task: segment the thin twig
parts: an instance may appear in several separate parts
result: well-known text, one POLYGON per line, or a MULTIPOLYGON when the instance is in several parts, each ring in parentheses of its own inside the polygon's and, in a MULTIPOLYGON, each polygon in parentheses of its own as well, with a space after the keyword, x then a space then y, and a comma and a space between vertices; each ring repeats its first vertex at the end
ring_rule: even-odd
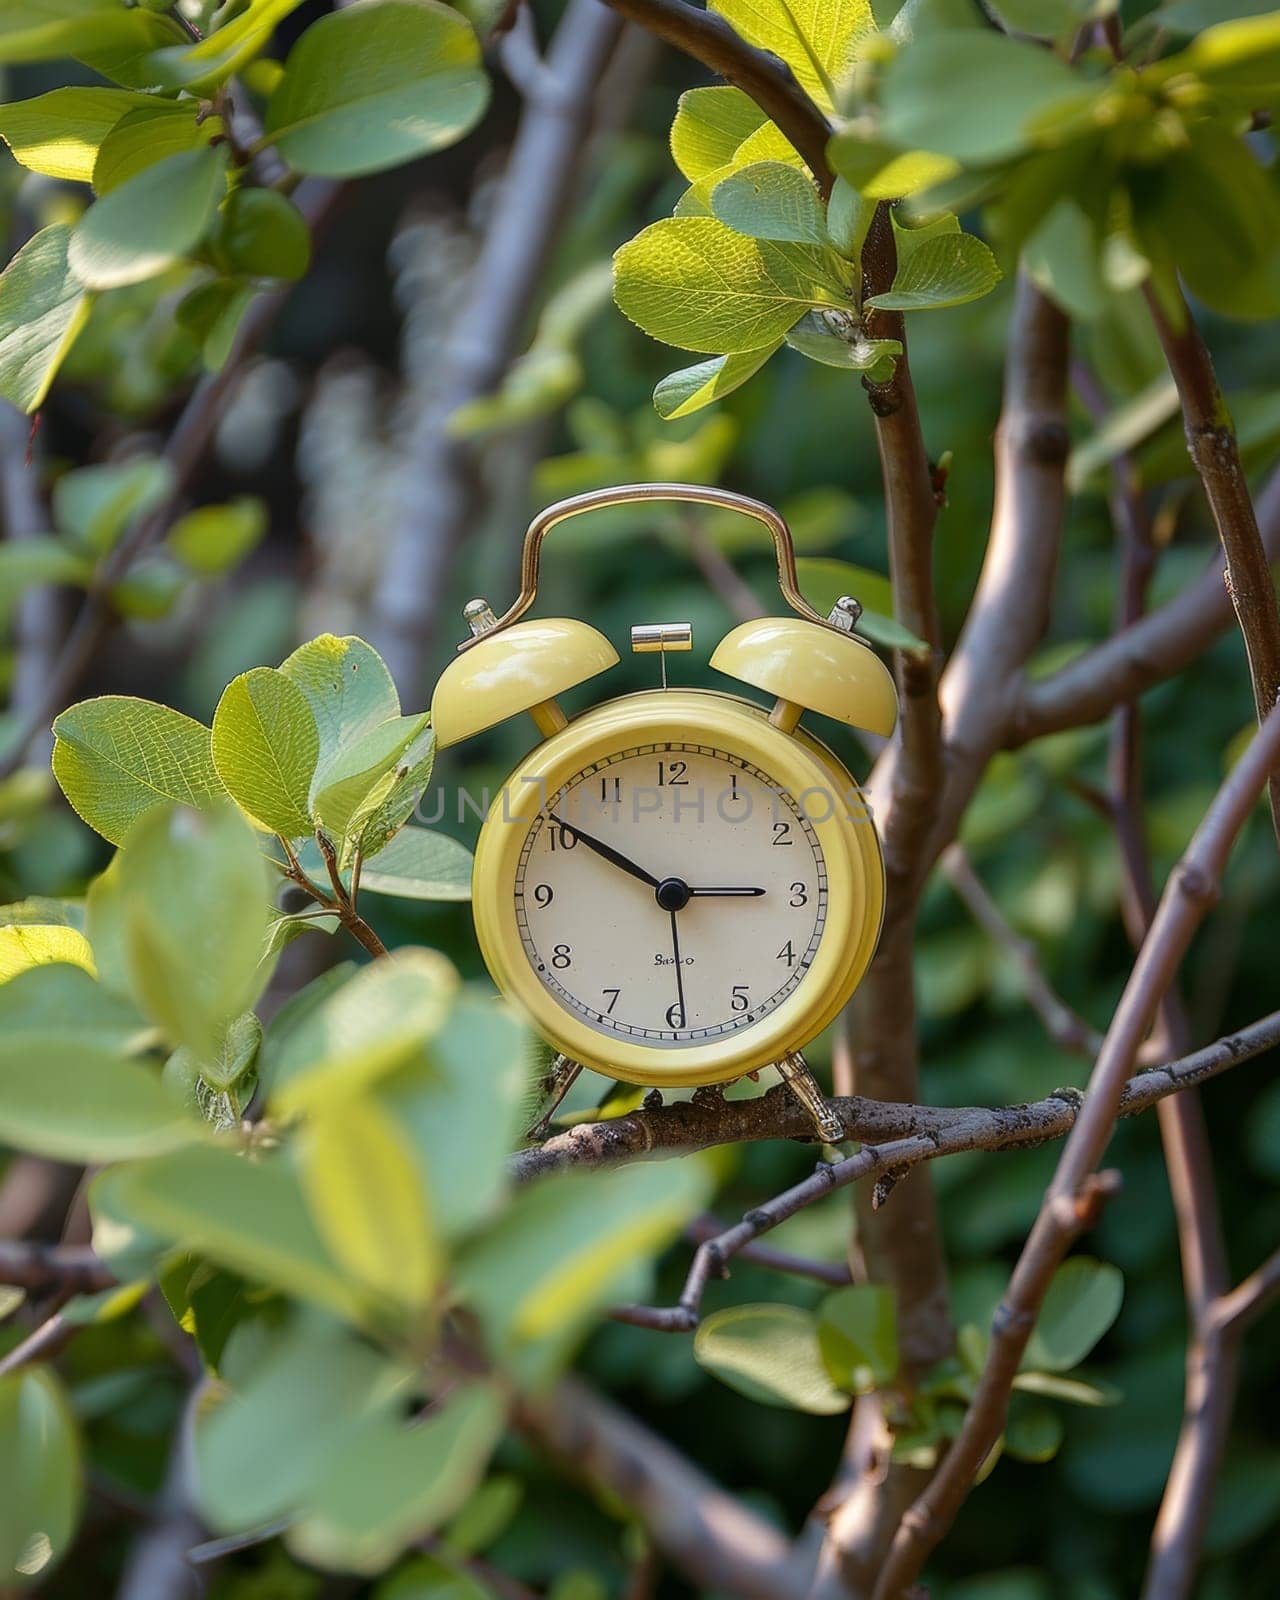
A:
MULTIPOLYGON (((1204 489, 1226 560, 1225 581, 1245 644, 1258 718, 1261 722, 1280 701, 1280 606, 1240 457, 1237 437, 1208 349, 1181 293, 1172 318, 1149 285, 1145 295, 1181 400, 1189 455, 1204 489)), ((1269 785, 1273 825, 1280 842, 1280 776, 1273 777, 1269 785)))
POLYGON ((1012 1383, 1047 1289, 1071 1242, 1089 1222, 1104 1194, 1096 1170, 1113 1131, 1132 1066, 1161 999, 1171 986, 1194 932, 1215 899, 1229 853, 1280 758, 1280 707, 1269 714, 1251 745, 1224 782, 1168 882, 1155 917, 1111 1023, 1082 1107, 995 1319, 987 1359, 962 1427, 934 1478, 903 1519, 880 1575, 873 1600, 897 1600, 913 1582, 930 1552, 947 1531, 1004 1425, 1012 1383))
POLYGON ((1277 1250, 1258 1268, 1233 1289, 1219 1298, 1213 1309, 1213 1318, 1224 1331, 1243 1332, 1280 1297, 1280 1250, 1277 1250))
POLYGON ((329 877, 332 889, 331 903, 341 924, 371 956, 378 958, 388 954, 387 948, 374 930, 357 911, 340 873, 335 848, 322 829, 317 829, 315 837, 329 877))
POLYGON ((79 1324, 69 1322, 59 1313, 53 1313, 25 1339, 0 1359, 0 1378, 6 1377, 29 1364, 52 1359, 78 1331, 79 1324))
MULTIPOLYGON (((739 1259, 767 1269, 794 1276, 803 1277, 835 1287, 848 1286, 852 1280, 848 1265, 844 1263, 829 1263, 754 1244, 749 1244, 737 1252, 739 1259)), ((686 1236, 698 1244, 721 1237, 726 1230, 722 1222, 710 1215, 696 1219, 686 1230, 686 1236)))
POLYGON ((682 0, 606 0, 612 8, 713 71, 746 93, 771 119, 807 163, 825 199, 834 180, 826 159, 826 146, 832 130, 824 116, 800 86, 789 68, 771 53, 751 47, 719 14, 695 8, 682 0))
POLYGON ((1034 943, 1017 932, 1009 923, 974 868, 962 846, 957 841, 948 847, 940 859, 940 868, 976 920, 993 941, 1011 957, 1017 967, 1026 999, 1040 1018, 1051 1040, 1063 1049, 1095 1057, 1102 1043, 1102 1035, 1061 999, 1051 985, 1043 969, 1034 943))
POLYGON ((115 1285, 116 1278, 89 1246, 44 1243, 18 1240, 0 1240, 0 1283, 19 1286, 33 1293, 57 1289, 67 1293, 95 1293, 115 1285))

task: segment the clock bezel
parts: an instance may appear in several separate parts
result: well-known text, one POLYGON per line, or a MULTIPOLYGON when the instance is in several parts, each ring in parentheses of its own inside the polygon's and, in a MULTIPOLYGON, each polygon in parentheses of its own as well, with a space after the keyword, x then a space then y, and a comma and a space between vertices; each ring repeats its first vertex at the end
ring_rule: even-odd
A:
POLYGON ((529 965, 517 923, 515 889, 518 862, 540 792, 551 794, 586 767, 629 744, 668 741, 710 744, 751 761, 795 796, 834 785, 861 799, 857 784, 834 755, 803 729, 788 733, 773 726, 760 706, 717 690, 648 690, 613 699, 582 714, 534 750, 517 766, 495 798, 478 838, 473 876, 473 915, 482 956, 499 991, 524 1009, 536 1030, 556 1049, 591 1069, 632 1084, 686 1086, 727 1082, 801 1048, 838 1014, 864 973, 878 938, 883 911, 883 875, 878 838, 868 812, 850 819, 838 806, 829 817, 809 817, 824 855, 828 882, 828 920, 809 974, 785 1000, 753 1026, 712 1041, 679 1047, 646 1045, 610 1038, 564 1008, 529 965))

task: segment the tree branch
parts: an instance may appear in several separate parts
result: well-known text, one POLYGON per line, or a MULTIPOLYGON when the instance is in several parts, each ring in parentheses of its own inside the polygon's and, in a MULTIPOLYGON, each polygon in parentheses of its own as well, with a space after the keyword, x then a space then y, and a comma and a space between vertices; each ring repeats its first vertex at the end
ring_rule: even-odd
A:
POLYGON ((473 446, 449 432, 449 419, 460 407, 495 388, 513 358, 584 160, 602 74, 619 40, 622 23, 597 0, 570 0, 532 84, 504 173, 495 192, 480 252, 470 272, 468 290, 441 352, 435 398, 421 408, 406 439, 401 514, 391 532, 371 609, 370 634, 406 698, 418 696, 424 680, 433 631, 458 549, 473 526, 480 494, 473 446))
POLYGON ((1280 758, 1280 709, 1270 712, 1250 747, 1224 782, 1169 880, 1106 1037, 1078 1117, 994 1321, 987 1360, 962 1428, 934 1478, 902 1521, 875 1590, 874 1600, 896 1600, 913 1582, 928 1555, 948 1529, 1004 1425, 1012 1382, 1051 1280, 1073 1239, 1089 1225, 1108 1187, 1096 1171, 1121 1109, 1132 1065, 1161 1000, 1170 987, 1196 929, 1214 900, 1230 849, 1280 758))
MULTIPOLYGON (((593 1168, 686 1154, 724 1144, 776 1139, 813 1140, 813 1131, 806 1114, 782 1085, 757 1098, 711 1104, 687 1101, 645 1109, 605 1121, 581 1124, 509 1159, 509 1174, 517 1184, 570 1168, 593 1168)), ((919 1136, 930 1138, 938 1154, 1035 1146, 1067 1134, 1075 1123, 1079 1090, 1065 1089, 1041 1100, 1009 1106, 949 1108, 841 1097, 828 1102, 843 1121, 846 1139, 869 1144, 919 1136)), ((1280 1044, 1280 1010, 1183 1057, 1135 1075, 1124 1087, 1119 1115, 1143 1113, 1165 1097, 1216 1076, 1280 1044)))
MULTIPOLYGON (((1017 747, 1044 735, 1095 722, 1110 714, 1119 703, 1134 699, 1199 659, 1229 627, 1234 613, 1224 583, 1220 554, 1177 596, 1045 678, 1022 686, 1006 734, 1008 746, 1017 747)), ((1259 498, 1257 515, 1267 561, 1280 559, 1280 471, 1273 475, 1259 498)))
MULTIPOLYGON (((1240 458, 1237 437, 1207 347, 1184 299, 1178 294, 1179 327, 1170 318, 1150 285, 1144 292, 1181 400, 1189 455, 1205 492, 1226 560, 1225 582, 1246 647, 1257 716, 1260 723, 1280 701, 1280 606, 1240 458)), ((1280 777, 1276 775, 1269 784, 1273 825, 1280 843, 1280 777)))
POLYGON ((832 132, 827 120, 796 81, 790 69, 775 56, 750 45, 721 17, 678 0, 605 0, 613 9, 726 79, 749 96, 777 126, 808 165, 825 199, 829 194, 834 179, 826 160, 826 146, 832 132))
POLYGON ((566 1472, 591 1484, 608 1498, 619 1500, 640 1517, 656 1545, 698 1586, 750 1600, 792 1600, 804 1588, 802 1567, 784 1535, 720 1488, 659 1437, 574 1378, 568 1376, 545 1398, 525 1398, 517 1404, 515 1424, 533 1446, 558 1461, 566 1472))
POLYGON ((1034 943, 1013 929, 973 867, 965 850, 955 841, 944 852, 940 861, 941 870, 990 939, 1010 956, 1017 967, 1027 1001, 1040 1018, 1050 1039, 1062 1049, 1095 1057, 1102 1043, 1102 1035, 1065 1003, 1053 989, 1041 965, 1034 943))

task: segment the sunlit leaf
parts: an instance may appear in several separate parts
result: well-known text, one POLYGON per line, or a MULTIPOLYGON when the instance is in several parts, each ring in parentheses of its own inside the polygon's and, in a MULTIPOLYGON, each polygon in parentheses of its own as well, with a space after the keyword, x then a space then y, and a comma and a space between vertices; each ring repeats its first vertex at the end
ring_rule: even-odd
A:
POLYGON ((50 177, 85 183, 90 183, 102 141, 128 112, 153 102, 150 96, 116 88, 94 87, 66 87, 0 106, 0 134, 21 166, 50 177))
POLYGON ((692 183, 728 164, 743 141, 765 121, 764 114, 742 90, 727 84, 687 90, 680 96, 670 135, 671 152, 677 168, 692 183))
POLYGON ((774 162, 759 162, 743 167, 714 187, 710 202, 713 215, 736 232, 753 238, 828 246, 830 242, 822 204, 811 180, 792 166, 774 162))
POLYGON ((718 356, 672 373, 659 381, 653 392, 654 407, 664 420, 674 420, 697 411, 739 388, 761 368, 781 345, 779 341, 759 349, 736 355, 718 356))
POLYGON ((226 795, 212 761, 209 730, 185 715, 153 702, 122 696, 106 696, 80 703, 61 713, 54 723, 53 771, 69 802, 88 825, 118 846, 132 827, 148 810, 170 801, 198 807, 226 795))
POLYGON ((139 172, 104 195, 89 208, 73 231, 67 257, 71 268, 82 283, 92 288, 109 288, 136 283, 155 276, 192 250, 208 230, 223 194, 228 156, 225 146, 202 146, 169 156, 139 172))
POLYGON ((88 317, 91 302, 84 285, 67 264, 71 230, 57 223, 36 233, 14 256, 0 275, 0 394, 23 412, 33 412, 42 404, 58 370, 88 317))
POLYGON ((303 691, 283 672, 262 666, 235 678, 224 692, 214 714, 211 747, 214 764, 227 791, 255 825, 289 839, 312 832, 310 791, 320 754, 320 737, 312 707, 303 691))

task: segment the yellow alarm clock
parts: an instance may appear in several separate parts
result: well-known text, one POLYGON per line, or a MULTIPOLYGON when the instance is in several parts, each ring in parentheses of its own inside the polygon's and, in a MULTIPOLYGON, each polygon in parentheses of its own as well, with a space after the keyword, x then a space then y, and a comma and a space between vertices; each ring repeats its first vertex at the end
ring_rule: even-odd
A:
POLYGON ((471 632, 435 688, 431 711, 439 749, 528 711, 543 739, 503 784, 482 825, 474 860, 473 909, 480 950, 498 989, 527 1013, 538 1033, 558 1052, 539 1133, 583 1066, 636 1085, 713 1086, 773 1064, 804 1105, 822 1139, 839 1140, 843 1131, 801 1056, 801 1048, 837 1016, 868 967, 883 921, 884 877, 878 836, 858 784, 829 749, 798 722, 806 708, 885 737, 893 731, 898 707, 892 675, 854 630, 861 607, 845 596, 824 620, 799 592, 793 541, 782 516, 763 503, 721 488, 652 483, 608 488, 561 501, 536 516, 525 537, 520 597, 500 617, 481 599, 464 610, 471 632), (616 665, 618 652, 598 629, 575 619, 522 620, 536 598, 542 542, 554 526, 585 511, 637 501, 688 501, 741 511, 766 525, 774 541, 780 589, 793 614, 744 622, 724 636, 709 659, 712 668, 775 697, 771 707, 720 691, 667 688, 666 654, 692 647, 688 624, 642 624, 632 629, 632 648, 661 655, 662 688, 619 696, 568 721, 554 697, 616 665))

